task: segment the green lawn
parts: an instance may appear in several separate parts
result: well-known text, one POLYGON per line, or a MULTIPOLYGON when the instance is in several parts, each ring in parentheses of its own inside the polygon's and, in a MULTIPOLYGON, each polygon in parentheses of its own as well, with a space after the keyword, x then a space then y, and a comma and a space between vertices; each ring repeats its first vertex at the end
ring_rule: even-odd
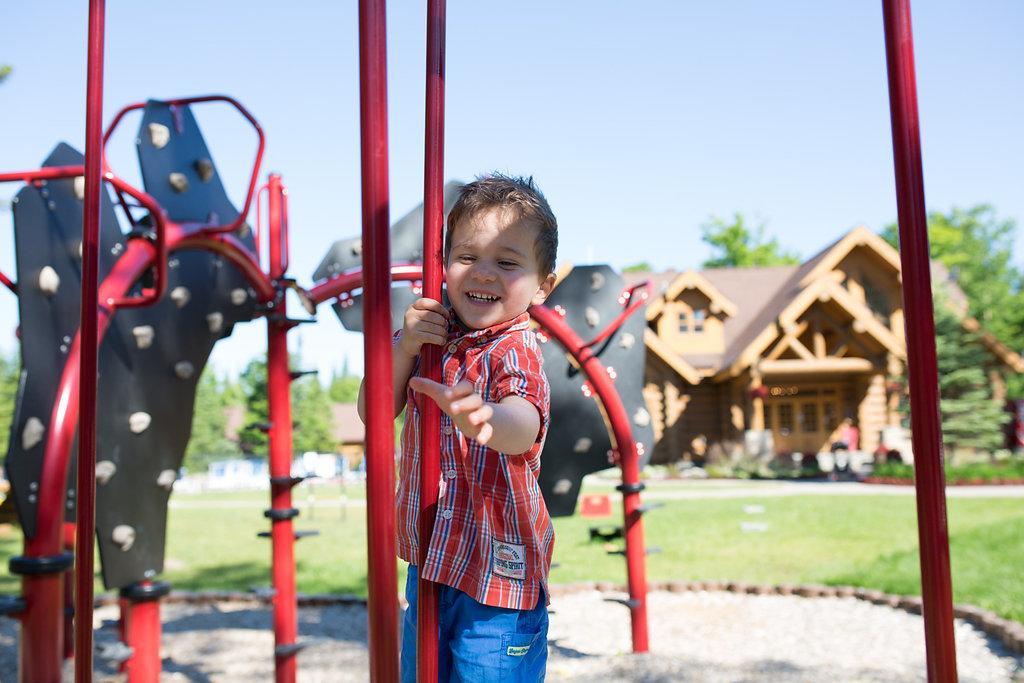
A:
MULTIPOLYGON (((662 553, 649 556, 648 575, 652 580, 681 579, 715 579, 765 583, 819 583, 864 586, 899 594, 920 594, 914 500, 908 496, 820 496, 671 500, 645 517, 647 545, 661 547, 662 553), (765 531, 743 532, 743 521, 767 523, 765 531), (744 506, 762 505, 763 513, 747 513, 744 506)), ((270 526, 262 515, 266 492, 174 496, 179 505, 170 511, 165 579, 180 589, 244 589, 269 583, 270 542, 255 535, 270 526)), ((977 605, 1024 622, 1024 500, 1007 498, 957 499, 948 500, 955 601, 977 605)), ((339 489, 326 485, 316 487, 311 512, 307 492, 299 486, 294 501, 303 511, 296 528, 319 528, 321 536, 301 540, 297 547, 299 591, 365 593, 366 575, 365 507, 338 507, 339 489)), ((603 544, 588 542, 587 529, 594 521, 576 517, 556 520, 556 540, 552 583, 588 580, 625 581, 623 557, 607 554, 603 544)), ((6 573, 6 557, 21 551, 18 532, 0 534, 0 593, 16 592, 18 583, 6 573)), ((360 490, 350 487, 345 494, 353 501, 365 498, 360 490)))

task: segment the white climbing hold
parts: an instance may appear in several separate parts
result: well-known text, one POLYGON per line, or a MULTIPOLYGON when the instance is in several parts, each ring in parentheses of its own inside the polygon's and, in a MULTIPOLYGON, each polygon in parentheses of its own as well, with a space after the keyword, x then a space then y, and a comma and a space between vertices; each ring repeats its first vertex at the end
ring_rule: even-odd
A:
POLYGON ((42 441, 45 431, 45 427, 41 420, 35 417, 29 417, 25 423, 22 434, 22 444, 23 450, 27 451, 42 441))
POLYGON ((162 149, 169 142, 170 132, 168 127, 158 123, 150 123, 148 126, 148 130, 151 144, 158 149, 162 149))
POLYGON ((598 311, 593 307, 588 306, 585 310, 585 319, 587 323, 591 327, 596 327, 600 321, 600 315, 598 311))
POLYGON ((604 285, 606 281, 604 274, 598 271, 596 271, 591 274, 591 289, 594 291, 601 289, 604 285))
POLYGON ((171 187, 178 193, 183 193, 189 189, 189 183, 187 178, 183 173, 177 172, 171 172, 168 177, 168 181, 171 187))
POLYGON ((555 484, 553 488, 553 493, 560 495, 564 495, 570 492, 572 488, 572 481, 566 478, 558 480, 555 484))
POLYGON ((361 240, 357 240, 351 245, 350 249, 352 256, 359 256, 362 252, 362 244, 361 240))
POLYGON ((137 412, 129 415, 129 427, 132 433, 138 434, 141 433, 147 429, 151 422, 151 416, 145 412, 137 412))
POLYGON ((574 452, 579 453, 584 453, 590 450, 592 444, 592 440, 588 437, 580 437, 576 442, 574 446, 574 452))
POLYGON ((170 297, 175 304, 179 309, 184 307, 190 300, 190 292, 187 287, 181 286, 176 286, 170 293, 170 297))
POLYGON ((192 363, 188 361, 180 361, 174 365, 174 371, 177 377, 181 379, 190 379, 194 373, 194 367, 192 363))
POLYGON ((40 290, 49 297, 56 294, 60 285, 60 278, 52 266, 44 266, 40 271, 38 278, 38 285, 40 290))
POLYGON ((177 472, 172 469, 165 469, 159 473, 156 481, 157 485, 166 490, 171 491, 173 487, 173 485, 177 478, 177 472))
POLYGON ((116 472, 117 468, 115 463, 108 460, 105 460, 97 462, 95 473, 96 479, 99 484, 106 484, 113 476, 116 472))
POLYGON ((629 349, 633 347, 635 343, 635 338, 633 334, 626 332, 621 335, 619 343, 620 346, 625 349, 629 349))
POLYGON ((645 427, 649 425, 651 421, 651 417, 648 411, 643 407, 639 407, 633 416, 633 422, 640 427, 645 427))
POLYGON ((222 330, 224 317, 222 313, 218 312, 214 312, 207 315, 206 318, 209 330, 212 333, 218 333, 222 330))
POLYGON ((132 333, 135 339, 137 348, 142 349, 149 348, 152 344, 155 335, 154 328, 149 325, 141 325, 133 328, 132 333))
POLYGON ((231 291, 230 296, 231 302, 235 305, 242 305, 246 300, 247 296, 247 292, 242 288, 236 288, 231 291))
POLYGON ((111 534, 112 541, 118 545, 123 552, 127 552, 133 546, 136 535, 135 529, 129 525, 116 525, 111 534))
POLYGON ((77 199, 83 200, 85 195, 85 176, 76 176, 73 180, 73 187, 74 193, 77 199))

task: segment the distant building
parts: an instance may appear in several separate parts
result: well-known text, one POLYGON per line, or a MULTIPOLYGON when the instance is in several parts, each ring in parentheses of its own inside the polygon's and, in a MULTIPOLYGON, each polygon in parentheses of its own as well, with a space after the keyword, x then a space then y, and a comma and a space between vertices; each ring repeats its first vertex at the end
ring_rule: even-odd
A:
MULTIPOLYGON (((849 417, 860 429, 861 449, 871 454, 879 445, 883 428, 900 426, 901 397, 905 395, 906 348, 899 253, 873 231, 859 226, 801 265, 763 268, 726 268, 664 273, 625 273, 629 283, 653 279, 657 292, 647 310, 645 395, 655 428, 654 462, 667 462, 685 457, 700 460, 710 447, 767 444, 777 453, 819 453, 837 440, 843 419, 849 417)), ((1005 372, 1024 372, 1023 359, 982 329, 976 320, 965 316, 966 299, 941 265, 934 264, 933 280, 946 282, 950 302, 962 312, 964 329, 978 331, 993 360, 989 368, 995 401, 1005 401, 1005 372)))

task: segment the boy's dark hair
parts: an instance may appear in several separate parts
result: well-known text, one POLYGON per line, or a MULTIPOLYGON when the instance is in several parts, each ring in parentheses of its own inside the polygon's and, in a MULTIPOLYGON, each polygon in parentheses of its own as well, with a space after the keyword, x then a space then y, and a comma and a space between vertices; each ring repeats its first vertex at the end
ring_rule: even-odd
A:
POLYGON ((485 176, 480 176, 474 181, 461 187, 459 196, 448 215, 444 249, 445 263, 449 260, 454 228, 461 222, 472 219, 484 212, 494 208, 501 208, 510 213, 509 218, 510 222, 526 220, 537 226, 538 232, 535 247, 541 278, 545 277, 554 271, 558 244, 557 221, 546 199, 531 177, 509 176, 496 172, 485 176))

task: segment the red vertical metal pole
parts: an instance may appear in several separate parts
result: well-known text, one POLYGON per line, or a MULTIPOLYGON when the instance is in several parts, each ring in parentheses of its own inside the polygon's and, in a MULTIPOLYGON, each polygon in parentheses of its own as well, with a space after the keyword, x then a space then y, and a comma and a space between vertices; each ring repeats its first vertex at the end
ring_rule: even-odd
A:
POLYGON ((373 379, 366 386, 366 449, 368 568, 368 600, 370 679, 375 682, 390 682, 399 680, 397 579, 394 495, 395 484, 393 377, 390 340, 391 334, 387 116, 386 37, 385 0, 361 0, 359 5, 360 103, 362 201, 363 301, 365 376, 373 379))
POLYGON ((928 677, 930 681, 956 681, 957 677, 941 428, 926 208, 924 194, 918 110, 917 104, 912 30, 909 0, 883 0, 884 24, 894 156, 907 347, 917 510, 928 677))
MULTIPOLYGON (((73 657, 75 636, 73 615, 74 611, 74 572, 67 572, 63 574, 64 582, 64 599, 65 607, 63 623, 63 659, 69 659, 73 657)), ((66 552, 74 556, 74 549, 76 533, 76 524, 65 522, 63 526, 64 546, 66 552)))
MULTIPOLYGON (((443 272, 442 237, 444 214, 443 198, 444 148, 444 77, 446 0, 428 0, 427 8, 425 137, 424 206, 424 296, 440 302, 443 272)), ((425 401, 421 425, 420 502, 418 525, 420 574, 418 586, 417 639, 417 679, 425 683, 434 683, 438 677, 438 585, 423 578, 422 568, 425 564, 436 517, 439 489, 440 467, 440 410, 435 402, 425 401)), ((421 353, 423 375, 436 382, 442 382, 440 349, 433 345, 423 345, 421 353)))
MULTIPOLYGON (((267 513, 271 520, 273 603, 273 619, 275 638, 275 680, 279 683, 294 683, 296 676, 297 599, 296 594, 291 470, 292 458, 292 424, 290 400, 290 377, 287 341, 288 324, 285 297, 281 296, 267 320, 268 338, 268 366, 269 460, 271 483, 271 510, 267 513)), ((270 174, 268 184, 268 233, 270 278, 276 282, 284 276, 282 241, 284 191, 279 174, 270 174)))
POLYGON ((96 424, 98 324, 98 241, 102 184, 102 112, 105 0, 89 0, 85 184, 82 253, 80 389, 79 396, 79 430, 77 472, 76 582, 75 603, 75 683, 85 683, 92 680, 93 632, 93 585, 95 514, 96 424))
POLYGON ((120 633, 122 642, 132 650, 131 657, 122 664, 121 671, 127 674, 127 683, 154 683, 159 681, 161 670, 160 643, 161 638, 160 599, 170 591, 170 585, 162 582, 143 581, 123 588, 120 592, 118 604, 121 612, 120 633))

